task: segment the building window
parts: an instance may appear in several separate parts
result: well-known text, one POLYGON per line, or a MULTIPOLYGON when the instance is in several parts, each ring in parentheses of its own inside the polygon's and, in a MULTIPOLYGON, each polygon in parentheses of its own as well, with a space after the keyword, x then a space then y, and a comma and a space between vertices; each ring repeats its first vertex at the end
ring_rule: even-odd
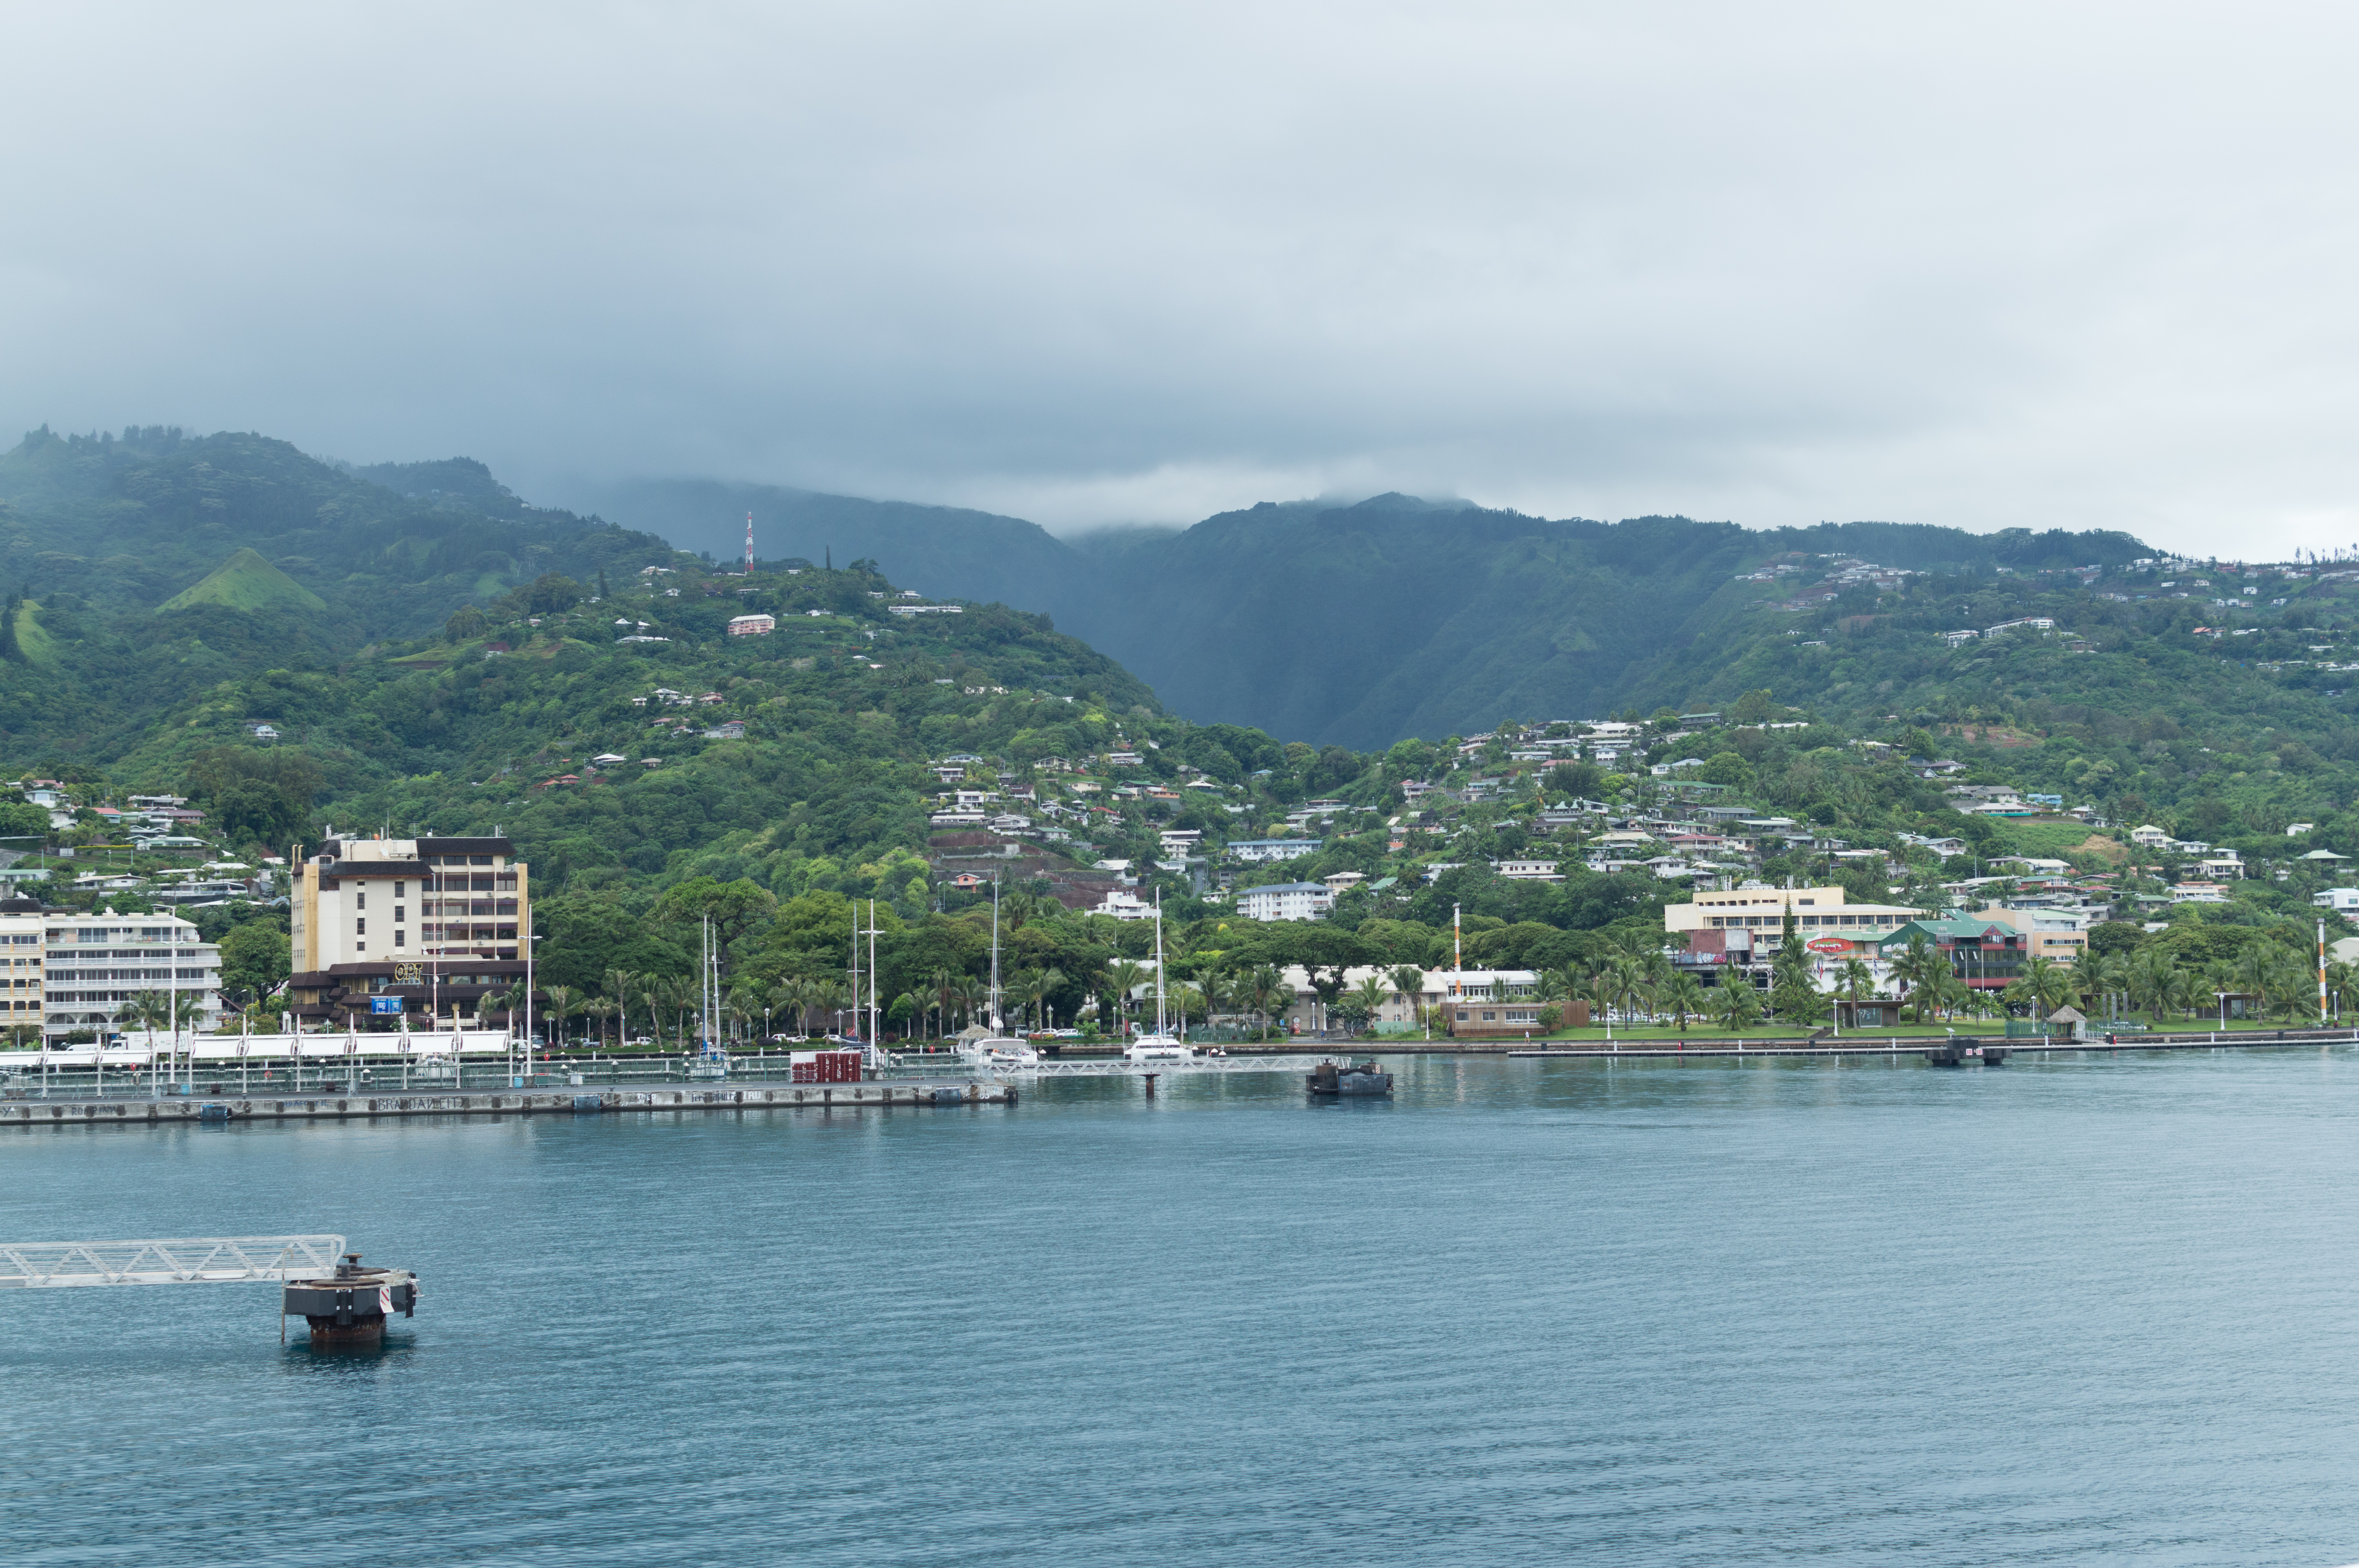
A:
POLYGON ((355 935, 365 935, 365 917, 356 918, 355 930, 355 935))
POLYGON ((405 932, 397 927, 394 933, 392 945, 397 948, 405 946, 405 932))

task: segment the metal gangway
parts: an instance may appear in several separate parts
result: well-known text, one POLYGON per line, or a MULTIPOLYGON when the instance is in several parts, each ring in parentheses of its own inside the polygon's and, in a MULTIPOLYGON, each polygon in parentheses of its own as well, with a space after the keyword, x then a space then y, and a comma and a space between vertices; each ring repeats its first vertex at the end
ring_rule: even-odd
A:
POLYGON ((293 1236, 0 1244, 0 1289, 25 1289, 223 1282, 279 1281, 332 1276, 347 1238, 340 1235, 293 1236))

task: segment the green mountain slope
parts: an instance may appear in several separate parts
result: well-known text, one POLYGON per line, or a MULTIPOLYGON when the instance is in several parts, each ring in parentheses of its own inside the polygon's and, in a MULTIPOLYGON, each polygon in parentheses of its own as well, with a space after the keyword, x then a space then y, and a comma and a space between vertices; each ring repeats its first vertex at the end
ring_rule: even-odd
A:
POLYGON ((726 539, 752 507, 762 554, 777 537, 798 554, 875 557, 890 574, 932 592, 993 599, 1043 612, 1141 676, 1180 712, 1317 741, 1372 748, 1408 735, 1478 730, 1506 718, 1593 714, 1619 707, 1669 681, 1727 612, 1734 577, 1776 556, 1847 554, 1900 568, 1991 571, 2125 562, 2151 553, 2126 535, 2012 532, 1986 536, 1924 525, 1868 523, 1762 532, 1670 516, 1617 522, 1565 521, 1389 494, 1347 507, 1269 503, 1210 518, 1185 530, 1127 530, 1058 540, 1031 524, 989 514, 736 486, 644 482, 599 492, 605 512, 682 539, 726 539))
POLYGON ((312 611, 325 610, 327 602, 273 566, 251 547, 241 547, 215 570, 158 608, 168 611, 211 604, 245 611, 312 611))
POLYGON ((19 610, 13 645, 0 638, 0 744, 16 755, 102 764, 127 753, 163 710, 205 685, 268 669, 330 670, 374 640, 428 633, 464 604, 492 602, 518 585, 553 572, 590 581, 678 558, 660 538, 523 504, 465 460, 428 466, 434 493, 407 494, 307 457, 287 443, 245 433, 189 438, 171 428, 133 428, 117 435, 60 437, 39 429, 0 456, 0 581, 38 604, 19 610))

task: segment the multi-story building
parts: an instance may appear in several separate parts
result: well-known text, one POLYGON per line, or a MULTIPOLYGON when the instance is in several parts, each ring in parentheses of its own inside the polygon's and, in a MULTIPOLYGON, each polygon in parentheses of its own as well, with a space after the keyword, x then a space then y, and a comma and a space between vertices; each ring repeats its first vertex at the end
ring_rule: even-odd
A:
POLYGON ((103 1036, 120 1029, 123 1005, 147 992, 162 997, 186 1030, 211 1030, 220 1022, 219 948, 202 941, 194 924, 172 914, 119 914, 108 908, 91 914, 38 908, 19 900, 11 910, 0 913, 0 954, 5 954, 5 1022, 39 1022, 46 1037, 60 1037, 86 1029, 103 1036))
POLYGON ((294 1013, 307 1023, 353 1027, 365 1015, 389 1026, 404 1013, 450 1021, 478 1012, 483 996, 512 987, 525 976, 530 925, 528 870, 506 838, 330 840, 296 867, 291 911, 294 1013))
POLYGON ((1270 884, 1242 890, 1237 895, 1237 912, 1247 918, 1261 921, 1294 921, 1317 919, 1333 907, 1335 895, 1332 890, 1319 882, 1295 882, 1280 884, 1270 884))

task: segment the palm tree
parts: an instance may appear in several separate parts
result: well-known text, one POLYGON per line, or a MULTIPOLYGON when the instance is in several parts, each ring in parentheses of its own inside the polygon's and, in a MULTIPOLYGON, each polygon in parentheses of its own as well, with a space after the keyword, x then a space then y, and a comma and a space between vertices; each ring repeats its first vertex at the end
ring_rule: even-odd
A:
POLYGON ((1876 984, 1871 967, 1856 956, 1843 960, 1837 972, 1836 984, 1838 992, 1854 1004, 1855 1021, 1857 1003, 1875 995, 1876 984))
POLYGON ((938 966, 929 978, 929 984, 935 1000, 936 1012, 936 1039, 948 1038, 948 1015, 956 997, 958 974, 947 966, 938 966))
POLYGON ((1747 979, 1738 974, 1723 977, 1722 983, 1712 989, 1705 1003, 1710 1014, 1723 1030, 1734 1033, 1749 1028, 1760 1016, 1759 995, 1747 979))
POLYGON ((1143 966, 1124 958, 1109 966, 1106 973, 1105 983, 1114 1000, 1117 1019, 1127 1015, 1131 1002, 1133 992, 1147 982, 1150 974, 1143 966))
POLYGON ((614 968, 607 969, 603 978, 605 993, 613 1004, 618 1022, 618 1047, 621 1037, 627 1034, 629 1007, 636 996, 640 978, 626 968, 614 968))
POLYGON ((1386 977, 1396 993, 1402 998, 1415 1018, 1421 1018, 1424 1011, 1423 996, 1427 972, 1414 965, 1401 964, 1391 968, 1386 977))
POLYGON ((1905 946, 1891 961, 1890 971, 1895 982, 1904 989, 1904 993, 1920 1023, 1926 1021, 1927 1010, 1936 998, 1939 981, 1951 976, 1949 961, 1927 939, 1922 931, 1912 931, 1905 946))
MULTIPOLYGON (((911 989, 899 993, 887 1006, 887 1013, 907 1004, 908 1017, 921 1026, 929 998, 922 990, 911 989)), ((910 1037, 911 1024, 905 1023, 904 1042, 910 1037)))
POLYGON ((1023 984, 1023 991, 1034 1009, 1038 1028, 1048 1029, 1048 998, 1063 988, 1067 978, 1060 969, 1051 966, 1027 975, 1023 984))
POLYGON ((1356 1015, 1362 1028, 1377 1016, 1382 1007, 1393 993, 1384 980, 1373 974, 1364 978, 1346 994, 1347 1015, 1356 1015))
POLYGON ((2359 984, 2359 966, 2345 960, 2331 959, 2327 965, 2326 977, 2334 1014, 2339 1017, 2342 997, 2354 993, 2354 984, 2359 984))
POLYGON ((965 1022, 972 1023, 980 1020, 989 1006, 989 989, 986 982, 976 977, 962 975, 953 982, 952 999, 965 1022))
POLYGON ((574 989, 560 984, 544 988, 543 994, 547 1000, 546 1025, 549 1031, 549 1042, 553 1047, 563 1045, 564 1022, 573 1007, 575 997, 574 989))
POLYGON ((699 1001, 700 989, 693 978, 683 976, 669 977, 658 983, 660 1008, 673 1012, 675 1017, 675 1049, 684 1049, 687 1016, 699 1001))
POLYGON ((1269 1027, 1273 1011, 1284 1004, 1290 1004, 1294 998, 1276 965, 1264 964, 1254 968, 1245 978, 1246 995, 1258 1020, 1260 1032, 1266 1033, 1269 1027))
POLYGON ((1684 1037, 1690 1018, 1704 1011, 1706 1000, 1703 989, 1692 974, 1681 971, 1673 975, 1664 985, 1659 999, 1662 1006, 1671 1013, 1674 1023, 1684 1037))
POLYGON ((2132 1008, 2145 1008, 2153 1022, 2160 1024, 2164 1011, 2173 1004, 2180 977, 2178 967, 2171 954, 2160 948, 2150 948, 2136 956, 2128 964, 2125 987, 2132 1008))
POLYGON ((2019 999, 2032 1009, 2035 1017, 2044 1019, 2061 1008, 2074 994, 2071 974, 2068 967, 2057 963, 2044 955, 2033 954, 2026 961, 2019 974, 2006 989, 2013 992, 2019 984, 2021 989, 2019 999))

